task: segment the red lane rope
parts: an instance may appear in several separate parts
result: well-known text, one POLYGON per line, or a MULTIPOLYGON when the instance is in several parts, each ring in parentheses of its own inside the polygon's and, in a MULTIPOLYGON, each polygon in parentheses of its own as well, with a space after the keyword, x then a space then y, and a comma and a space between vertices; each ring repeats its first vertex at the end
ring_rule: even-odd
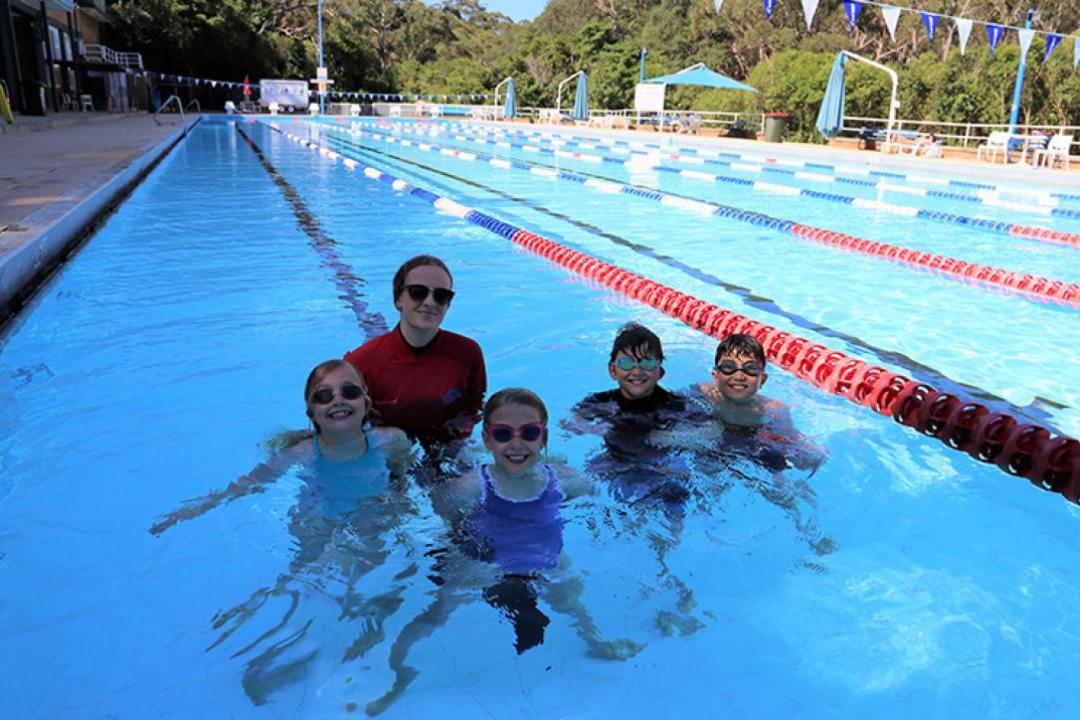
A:
POLYGON ((1046 241, 1080 248, 1080 234, 1057 231, 1045 228, 1034 226, 1029 226, 1013 225, 1009 232, 1013 236, 1046 241))
POLYGON ((1024 477, 1042 489, 1061 493, 1070 501, 1080 504, 1080 441, 1033 424, 1022 424, 1008 414, 991 412, 987 407, 950 394, 936 391, 932 387, 759 322, 521 229, 509 237, 513 243, 623 294, 651 306, 719 340, 737 332, 757 337, 770 361, 815 386, 884 415, 967 454, 981 462, 992 463, 1008 474, 1024 477))
POLYGON ((1018 273, 977 263, 966 262, 952 258, 852 236, 841 233, 795 224, 789 232, 799 237, 856 251, 895 260, 902 263, 924 267, 943 273, 984 283, 1002 286, 1014 290, 1043 297, 1076 307, 1080 307, 1080 285, 1039 276, 1018 273))

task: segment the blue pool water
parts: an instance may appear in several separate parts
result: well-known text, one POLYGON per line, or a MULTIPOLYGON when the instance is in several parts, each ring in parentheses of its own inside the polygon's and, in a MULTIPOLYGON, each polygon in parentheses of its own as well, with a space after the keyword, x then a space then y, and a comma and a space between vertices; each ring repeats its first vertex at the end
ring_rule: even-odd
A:
MULTIPOLYGON (((679 390, 706 378, 716 343, 686 326, 510 245, 507 241, 291 142, 262 123, 241 124, 310 213, 305 233, 291 205, 232 123, 204 121, 147 179, 0 338, 0 717, 349 717, 389 689, 391 644, 438 596, 446 534, 423 490, 412 488, 393 517, 335 529, 323 546, 289 524, 307 481, 293 469, 262 493, 245 497, 153 537, 149 525, 182 502, 228 484, 267 458, 266 441, 280 430, 304 426, 302 383, 311 365, 349 350, 394 316, 389 278, 403 259, 428 251, 449 261, 458 293, 445 326, 480 341, 487 359, 490 389, 522 384, 541 393, 558 424, 585 393, 608 388, 607 353, 618 326, 631 319, 646 323, 666 342, 666 387, 679 390)), ((826 458, 814 472, 790 468, 775 475, 748 461, 715 473, 695 469, 696 491, 681 520, 624 506, 604 490, 568 509, 567 571, 603 637, 632 639, 646 648, 624 663, 590 657, 571 616, 552 610, 544 644, 518 656, 510 624, 480 598, 480 586, 461 579, 460 606, 409 652, 418 677, 382 717, 897 717, 1075 717, 1080 707, 1070 667, 1080 638, 1080 553, 1073 546, 1079 508, 776 370, 763 391, 790 406, 795 426, 826 458)), ((746 315, 1075 436, 1080 435, 1080 312, 811 243, 758 226, 694 215, 647 201, 350 133, 350 126, 283 122, 282 127, 468 206, 746 315)), ((451 138, 430 144, 584 172, 853 234, 1076 282, 1075 249, 809 200, 771 196, 620 164, 594 164, 451 138)), ((558 429, 550 450, 584 473, 601 440, 558 429)), ((1065 218, 1031 220, 998 208, 979 208, 990 217, 1075 231, 1080 224, 1065 218)), ((410 138, 405 129, 363 122, 358 130, 410 138)))

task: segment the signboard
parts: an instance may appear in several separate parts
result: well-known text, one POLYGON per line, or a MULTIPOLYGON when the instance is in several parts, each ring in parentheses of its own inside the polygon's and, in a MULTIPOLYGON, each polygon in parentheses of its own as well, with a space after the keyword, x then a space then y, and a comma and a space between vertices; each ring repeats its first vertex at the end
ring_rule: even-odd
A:
POLYGON ((260 105, 267 107, 271 102, 275 102, 283 109, 304 109, 308 108, 309 94, 308 84, 302 80, 269 80, 265 79, 260 81, 260 105))
POLYGON ((316 82, 324 82, 328 80, 328 72, 326 67, 318 67, 316 75, 316 82))
POLYGON ((664 108, 666 85, 661 83, 640 83, 635 86, 634 109, 639 112, 663 112, 664 108))

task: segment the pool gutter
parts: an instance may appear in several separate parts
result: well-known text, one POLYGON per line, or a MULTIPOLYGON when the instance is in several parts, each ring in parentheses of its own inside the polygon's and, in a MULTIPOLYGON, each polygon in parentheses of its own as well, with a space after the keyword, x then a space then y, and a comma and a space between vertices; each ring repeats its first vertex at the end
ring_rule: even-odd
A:
POLYGON ((24 232, 5 232, 0 249, 0 331, 23 308, 57 268, 93 233, 97 226, 187 134, 202 118, 198 117, 179 126, 136 158, 116 174, 81 198, 66 198, 39 209, 23 222, 28 226, 24 232), (73 200, 75 205, 65 210, 65 206, 73 200), (14 248, 5 254, 5 246, 14 248))

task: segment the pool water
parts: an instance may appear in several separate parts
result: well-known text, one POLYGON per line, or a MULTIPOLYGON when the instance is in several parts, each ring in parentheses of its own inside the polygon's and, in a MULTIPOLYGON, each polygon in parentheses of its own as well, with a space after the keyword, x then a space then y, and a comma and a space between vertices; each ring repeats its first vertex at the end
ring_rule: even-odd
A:
MULTIPOLYGON (((603 441, 563 427, 578 399, 612 385, 606 366, 611 341, 623 322, 641 321, 664 338, 666 387, 681 391, 707 378, 716 343, 688 327, 294 143, 264 123, 203 122, 173 151, 0 337, 0 659, 0 717, 357 717, 392 686, 393 643, 442 600, 453 606, 408 651, 416 677, 382 717, 748 717, 1075 716, 1080 707, 1069 666, 1080 638, 1080 553, 1074 547, 1076 506, 774 369, 763 393, 789 406, 794 424, 821 462, 777 471, 745 459, 720 468, 688 461, 696 486, 681 515, 623 504, 599 481, 595 495, 566 508, 565 565, 552 583, 571 588, 603 638, 645 646, 626 661, 593 658, 582 638, 582 617, 540 601, 549 622, 543 644, 518 655, 511 624, 481 597, 483 584, 447 566, 448 533, 417 485, 383 506, 347 494, 338 501, 366 512, 316 533, 295 523, 313 482, 292 466, 273 484, 152 537, 148 530, 158 517, 243 475, 269 457, 266 443, 277 431, 304 427, 302 383, 314 363, 343 354, 395 320, 389 279, 404 258, 431 252, 450 263, 457 293, 444 327, 476 339, 485 350, 490 390, 517 384, 537 390, 552 414, 551 452, 586 475, 603 441), (245 133, 279 174, 277 182, 246 142, 245 133)), ((406 126, 281 121, 282 128, 493 216, 751 317, 1073 436, 1080 435, 1080 359, 1070 350, 1080 333, 1077 310, 803 241, 764 227, 682 212, 653 202, 378 139, 413 137, 406 126)), ((429 138, 430 145, 549 165, 1075 283, 1074 249, 807 199, 772 196, 638 168, 472 143, 448 137, 429 138)), ((998 208, 979 209, 990 218, 1037 224, 998 208)), ((1054 228, 1075 232, 1077 222, 1053 217, 1054 228)))

